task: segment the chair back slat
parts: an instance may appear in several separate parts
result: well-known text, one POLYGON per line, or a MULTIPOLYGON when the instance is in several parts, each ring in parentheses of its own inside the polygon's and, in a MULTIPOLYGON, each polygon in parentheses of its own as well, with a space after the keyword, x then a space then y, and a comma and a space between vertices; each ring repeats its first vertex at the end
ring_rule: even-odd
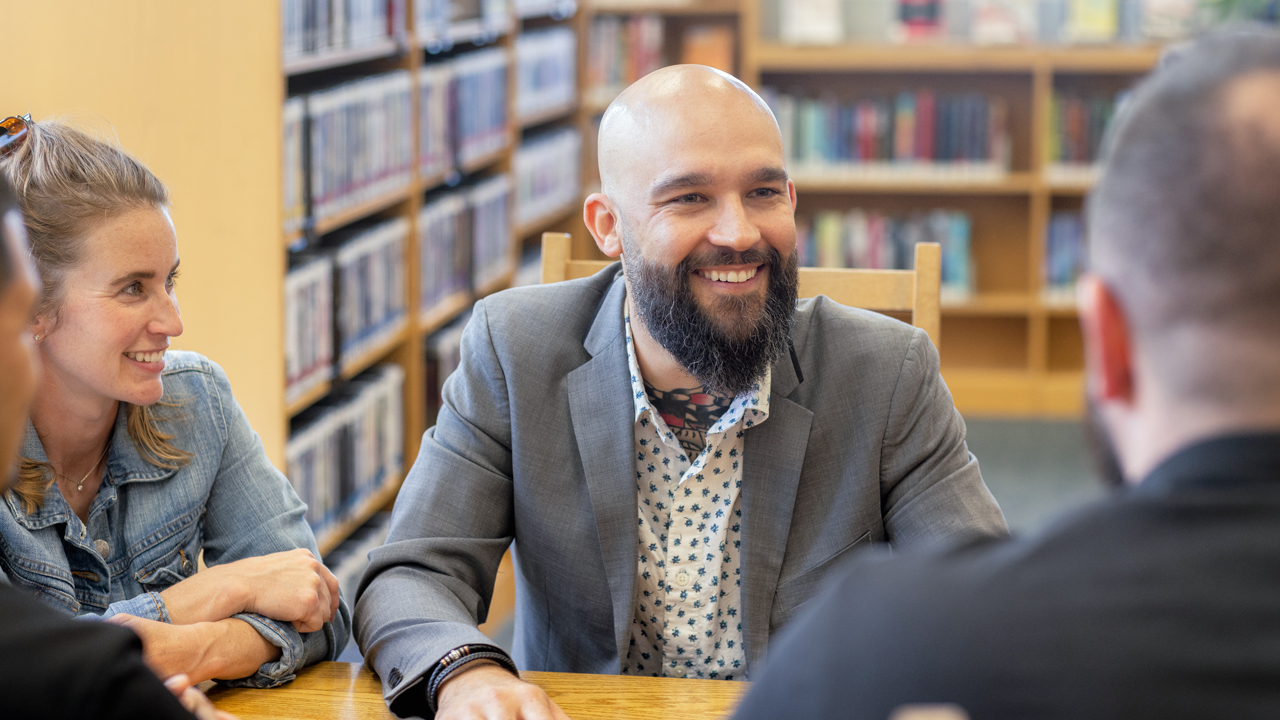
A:
MULTIPOLYGON (((799 269, 799 296, 803 298, 825 295, 839 304, 882 312, 911 312, 913 325, 924 330, 940 349, 940 246, 936 243, 917 243, 915 247, 915 270, 876 270, 803 267, 799 269)), ((543 233, 542 277, 544 283, 588 277, 608 266, 612 261, 569 259, 571 236, 563 233, 543 233)))

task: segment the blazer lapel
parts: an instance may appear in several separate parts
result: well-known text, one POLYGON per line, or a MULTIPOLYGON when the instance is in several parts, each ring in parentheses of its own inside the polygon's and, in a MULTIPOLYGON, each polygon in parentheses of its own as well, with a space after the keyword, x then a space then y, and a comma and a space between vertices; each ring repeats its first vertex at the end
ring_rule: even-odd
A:
POLYGON ((634 411, 623 332, 622 303, 625 294, 622 279, 617 279, 604 300, 583 346, 593 355, 592 359, 568 374, 570 415, 592 505, 613 608, 616 642, 620 658, 625 655, 627 638, 632 619, 637 566, 636 547, 638 540, 634 452, 634 411))
POLYGON ((773 371, 769 416, 766 421, 747 431, 744 440, 742 503, 743 519, 741 564, 744 581, 741 593, 748 670, 759 666, 767 648, 771 613, 790 528, 800 473, 806 451, 813 415, 811 411, 785 397, 800 383, 791 358, 784 358, 773 371))

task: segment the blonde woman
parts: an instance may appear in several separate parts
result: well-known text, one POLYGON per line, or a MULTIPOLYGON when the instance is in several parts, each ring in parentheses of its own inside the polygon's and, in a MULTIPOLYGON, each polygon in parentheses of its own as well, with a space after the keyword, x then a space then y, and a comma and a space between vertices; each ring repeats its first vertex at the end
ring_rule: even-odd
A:
POLYGON ((16 190, 44 291, 31 328, 43 369, 22 448, 19 476, 0 509, 0 573, 13 585, 30 590, 48 604, 76 615, 96 615, 131 628, 142 638, 148 663, 161 678, 183 672, 196 682, 216 678, 247 686, 268 687, 287 681, 305 664, 336 658, 347 641, 350 619, 335 578, 317 559, 316 542, 304 519, 304 507, 283 475, 270 464, 219 366, 198 354, 168 350, 170 339, 183 333, 175 287, 180 258, 165 187, 140 162, 113 146, 63 124, 26 123, 24 140, 6 146, 0 169, 16 190), (196 573, 200 552, 209 569, 196 573))

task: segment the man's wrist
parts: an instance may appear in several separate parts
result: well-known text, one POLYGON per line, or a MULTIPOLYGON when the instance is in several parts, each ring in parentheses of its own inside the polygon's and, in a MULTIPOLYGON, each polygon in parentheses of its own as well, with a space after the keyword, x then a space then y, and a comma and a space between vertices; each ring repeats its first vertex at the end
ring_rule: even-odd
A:
POLYGON ((515 664, 507 654, 498 647, 484 644, 472 644, 461 646, 452 650, 441 659, 427 676, 425 685, 428 705, 433 713, 437 710, 440 690, 447 681, 467 670, 476 669, 476 663, 492 664, 513 675, 519 677, 515 664))

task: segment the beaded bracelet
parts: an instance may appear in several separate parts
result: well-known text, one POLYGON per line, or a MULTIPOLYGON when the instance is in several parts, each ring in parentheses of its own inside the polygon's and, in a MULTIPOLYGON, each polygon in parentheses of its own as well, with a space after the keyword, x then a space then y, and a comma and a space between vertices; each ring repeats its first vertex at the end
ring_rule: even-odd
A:
POLYGON ((433 714, 437 709, 437 692, 444 681, 453 675, 470 662, 481 660, 491 660, 518 677, 518 672, 514 663, 506 653, 496 646, 481 644, 476 645, 464 645, 450 651, 439 661, 428 677, 427 682, 427 702, 433 714))

